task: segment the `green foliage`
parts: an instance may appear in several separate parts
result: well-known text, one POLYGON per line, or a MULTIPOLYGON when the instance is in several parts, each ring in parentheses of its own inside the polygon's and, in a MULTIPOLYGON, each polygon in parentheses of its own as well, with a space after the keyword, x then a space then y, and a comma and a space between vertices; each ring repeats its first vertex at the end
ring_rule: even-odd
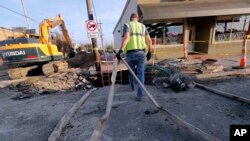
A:
POLYGON ((85 46, 87 51, 92 52, 93 51, 93 47, 91 43, 88 43, 83 45, 85 46))
POLYGON ((80 51, 85 51, 92 52, 93 51, 93 47, 92 44, 88 43, 87 44, 81 43, 77 46, 77 49, 75 49, 79 52, 80 51))

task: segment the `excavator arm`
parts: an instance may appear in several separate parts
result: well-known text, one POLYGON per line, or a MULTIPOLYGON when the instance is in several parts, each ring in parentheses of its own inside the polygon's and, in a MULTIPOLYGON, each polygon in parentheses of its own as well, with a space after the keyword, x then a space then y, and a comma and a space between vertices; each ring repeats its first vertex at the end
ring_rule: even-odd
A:
MULTIPOLYGON (((39 37, 40 43, 46 44, 50 44, 49 38, 49 34, 50 30, 58 26, 60 26, 61 29, 64 37, 66 41, 66 42, 70 47, 70 56, 72 56, 73 45, 70 37, 67 30, 63 19, 61 15, 58 15, 58 16, 47 19, 46 19, 42 22, 40 23, 39 28, 39 37)), ((63 51, 63 54, 65 54, 65 48, 63 51)))

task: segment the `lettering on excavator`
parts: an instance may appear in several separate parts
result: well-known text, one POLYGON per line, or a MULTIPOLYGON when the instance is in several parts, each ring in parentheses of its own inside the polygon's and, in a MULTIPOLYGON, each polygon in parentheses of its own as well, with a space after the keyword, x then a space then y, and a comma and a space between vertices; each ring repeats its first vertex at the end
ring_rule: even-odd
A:
POLYGON ((5 59, 5 57, 13 56, 26 55, 26 52, 23 50, 19 51, 13 51, 3 52, 2 55, 5 59))

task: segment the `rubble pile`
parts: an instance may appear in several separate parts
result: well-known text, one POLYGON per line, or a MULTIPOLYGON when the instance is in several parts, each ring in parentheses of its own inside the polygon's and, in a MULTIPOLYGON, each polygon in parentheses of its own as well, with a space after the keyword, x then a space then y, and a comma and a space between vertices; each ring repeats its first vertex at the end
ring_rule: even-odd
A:
POLYGON ((188 88, 193 88, 195 84, 193 80, 196 77, 192 77, 197 74, 204 73, 213 73, 223 71, 223 67, 217 60, 213 59, 204 59, 206 60, 199 59, 201 60, 193 59, 167 59, 157 63, 157 64, 152 67, 148 66, 146 68, 147 73, 151 74, 152 75, 153 73, 153 79, 151 75, 150 77, 145 80, 147 84, 152 84, 158 86, 162 86, 166 88, 170 87, 177 91, 181 91, 184 90, 188 88))
POLYGON ((203 73, 210 73, 223 71, 223 69, 224 69, 222 65, 219 64, 217 60, 211 59, 207 59, 203 61, 202 64, 202 68, 199 70, 203 73))
POLYGON ((177 70, 178 70, 183 73, 188 74, 206 73, 211 73, 223 71, 223 69, 224 69, 222 65, 218 63, 218 61, 213 59, 199 60, 193 60, 175 59, 167 59, 158 63, 160 66, 174 68, 177 70))
POLYGON ((151 75, 151 79, 147 79, 144 81, 148 84, 152 84, 156 86, 163 86, 164 88, 168 88, 170 87, 177 92, 185 90, 189 88, 193 88, 195 84, 194 83, 194 78, 190 76, 186 75, 185 75, 175 68, 173 67, 164 67, 157 65, 153 66, 147 66, 145 70, 146 72, 150 72, 151 70, 151 74, 154 74, 153 77, 151 75), (150 81, 152 83, 147 83, 150 81))
POLYGON ((28 98, 38 94, 40 95, 53 93, 60 92, 65 92, 69 91, 78 90, 89 89, 93 87, 92 85, 86 78, 81 71, 77 71, 73 70, 75 71, 69 71, 61 73, 58 73, 48 77, 38 77, 30 78, 27 80, 15 86, 11 87, 21 93, 19 95, 15 96, 14 95, 14 99, 19 99, 28 98))

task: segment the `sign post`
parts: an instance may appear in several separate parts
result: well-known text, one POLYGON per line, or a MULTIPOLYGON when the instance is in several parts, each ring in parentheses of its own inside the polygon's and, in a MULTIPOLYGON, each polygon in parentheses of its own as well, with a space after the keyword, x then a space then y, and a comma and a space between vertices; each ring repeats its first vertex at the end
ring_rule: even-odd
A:
MULTIPOLYGON (((100 62, 100 55, 98 50, 97 39, 97 38, 93 36, 92 38, 91 36, 91 39, 93 47, 93 51, 95 59, 96 72, 97 71, 98 73, 101 69, 100 68, 101 63, 100 62)), ((93 11, 93 7, 92 0, 86 0, 87 7, 88 17, 89 21, 93 21, 94 20, 93 11)), ((94 24, 96 28, 94 28, 93 23, 97 23, 95 22, 87 22, 90 23, 86 25, 89 25, 89 28, 86 29, 91 29, 91 30, 95 29, 94 31, 97 31, 98 30, 96 25, 98 24, 94 24)), ((92 31, 91 31, 92 34, 94 32, 92 31)))

